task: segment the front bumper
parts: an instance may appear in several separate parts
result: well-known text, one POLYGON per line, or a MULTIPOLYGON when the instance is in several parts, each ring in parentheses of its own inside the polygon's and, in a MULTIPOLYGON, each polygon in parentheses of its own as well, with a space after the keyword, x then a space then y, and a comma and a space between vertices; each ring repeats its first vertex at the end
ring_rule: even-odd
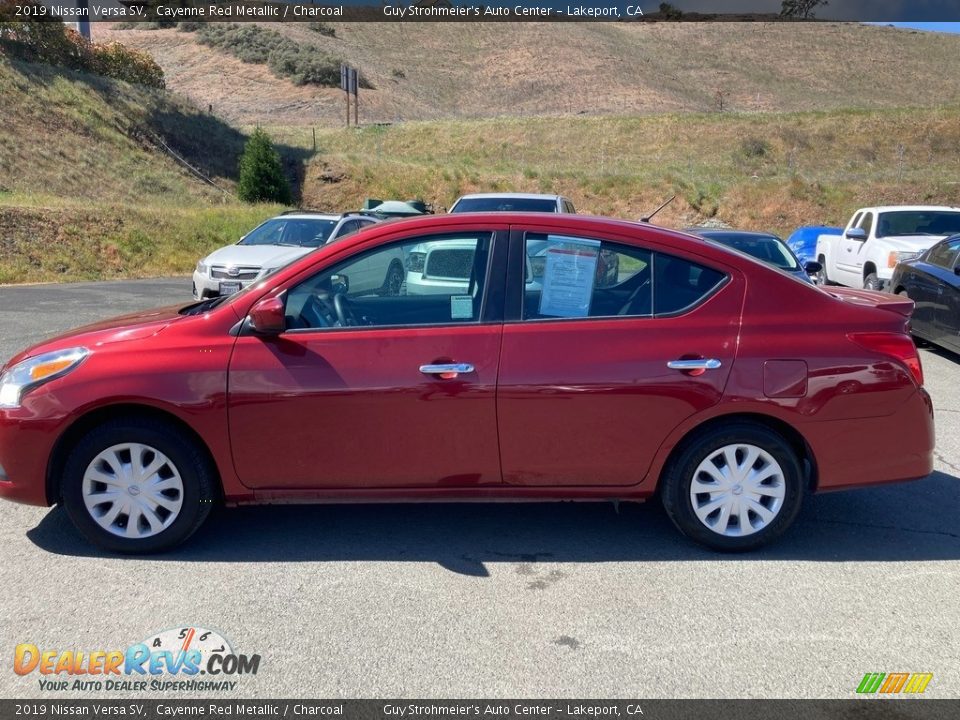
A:
POLYGON ((29 505, 48 506, 57 500, 47 496, 47 472, 49 459, 52 455, 56 442, 62 431, 65 419, 37 418, 27 408, 0 409, 0 498, 29 505))
POLYGON ((221 296, 220 287, 220 282, 238 282, 241 290, 258 281, 259 278, 250 280, 227 280, 213 279, 207 275, 203 275, 195 271, 193 275, 193 297, 197 300, 202 300, 221 296))

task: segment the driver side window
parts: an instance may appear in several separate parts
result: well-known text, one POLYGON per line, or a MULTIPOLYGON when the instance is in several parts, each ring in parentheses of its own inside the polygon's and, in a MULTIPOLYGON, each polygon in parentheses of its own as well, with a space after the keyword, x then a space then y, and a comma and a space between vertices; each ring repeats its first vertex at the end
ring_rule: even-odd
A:
POLYGON ((380 247, 352 257, 318 273, 290 290, 287 295, 285 309, 287 327, 293 331, 324 328, 414 326, 474 323, 479 321, 492 237, 490 233, 464 233, 413 239, 380 247))

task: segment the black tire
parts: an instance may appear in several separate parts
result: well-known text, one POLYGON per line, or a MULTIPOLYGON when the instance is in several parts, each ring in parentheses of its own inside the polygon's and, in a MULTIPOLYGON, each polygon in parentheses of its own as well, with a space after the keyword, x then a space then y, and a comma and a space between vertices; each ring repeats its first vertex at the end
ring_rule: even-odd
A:
POLYGON ((115 552, 133 554, 145 554, 165 551, 181 543, 194 533, 206 519, 219 495, 217 475, 209 458, 197 442, 180 430, 165 422, 149 418, 129 418, 109 421, 93 429, 78 442, 67 458, 61 485, 61 498, 68 515, 81 534, 94 545, 115 552), (170 525, 154 535, 143 538, 127 538, 113 534, 99 525, 85 506, 82 490, 83 478, 87 468, 97 455, 111 446, 130 442, 141 443, 160 451, 172 462, 180 476, 183 487, 181 509, 170 525))
POLYGON ((396 263, 390 266, 384 281, 383 290, 383 294, 387 296, 394 297, 401 294, 401 289, 405 280, 405 273, 402 267, 396 263))
POLYGON ((863 289, 877 291, 882 291, 882 284, 876 273, 869 273, 864 278, 863 289))
POLYGON ((660 487, 662 502, 669 517, 683 534, 703 545, 722 552, 740 552, 754 550, 771 542, 783 534, 793 522, 799 512, 805 491, 801 463, 794 450, 781 435, 766 427, 748 422, 739 421, 728 424, 716 425, 684 442, 675 458, 665 470, 660 487), (690 495, 691 483, 700 464, 713 453, 726 446, 739 443, 753 445, 769 453, 779 465, 783 475, 785 487, 784 497, 778 513, 764 528, 744 536, 726 536, 709 528, 696 516, 690 495))
POLYGON ((826 261, 824 256, 819 256, 818 261, 820 263, 821 267, 820 271, 816 274, 817 284, 823 286, 830 286, 834 284, 830 280, 827 274, 826 265, 826 261))

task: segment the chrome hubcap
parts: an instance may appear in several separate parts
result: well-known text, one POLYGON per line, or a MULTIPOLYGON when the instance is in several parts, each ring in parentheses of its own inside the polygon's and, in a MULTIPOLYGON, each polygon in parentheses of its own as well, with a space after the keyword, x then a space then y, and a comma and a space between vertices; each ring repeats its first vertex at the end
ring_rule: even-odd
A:
POLYGON ((690 486, 690 498, 695 515, 710 530, 721 535, 736 537, 749 535, 760 531, 774 520, 782 508, 786 484, 782 469, 773 456, 757 446, 746 444, 731 444, 714 451, 696 469, 690 486))
POLYGON ((171 460, 158 450, 147 445, 138 443, 125 443, 112 446, 99 453, 89 464, 83 476, 82 494, 89 515, 103 528, 116 536, 139 539, 150 537, 166 529, 177 519, 183 503, 183 483, 179 472, 171 460))

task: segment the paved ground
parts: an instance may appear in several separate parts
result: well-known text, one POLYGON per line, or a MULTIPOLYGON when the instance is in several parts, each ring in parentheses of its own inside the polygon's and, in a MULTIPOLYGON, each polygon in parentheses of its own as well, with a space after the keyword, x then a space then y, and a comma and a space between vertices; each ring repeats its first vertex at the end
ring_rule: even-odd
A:
MULTIPOLYGON (((623 507, 618 515, 610 505, 486 505, 275 507, 220 511, 184 549, 144 560, 106 556, 79 540, 62 511, 0 505, 0 698, 40 696, 36 675, 20 679, 9 670, 15 644, 31 641, 45 648, 120 648, 162 629, 194 623, 220 629, 239 651, 263 655, 261 672, 244 680, 232 696, 369 697, 382 696, 849 697, 865 672, 934 672, 928 696, 960 697, 958 601, 960 588, 960 391, 957 356, 924 350, 925 375, 937 409, 939 451, 936 474, 918 483, 816 497, 807 504, 795 529, 771 550, 740 557, 719 556, 693 547, 674 530, 657 506, 623 507)), ((0 354, 5 358, 29 342, 81 322, 188 297, 188 280, 0 288, 0 354)))

